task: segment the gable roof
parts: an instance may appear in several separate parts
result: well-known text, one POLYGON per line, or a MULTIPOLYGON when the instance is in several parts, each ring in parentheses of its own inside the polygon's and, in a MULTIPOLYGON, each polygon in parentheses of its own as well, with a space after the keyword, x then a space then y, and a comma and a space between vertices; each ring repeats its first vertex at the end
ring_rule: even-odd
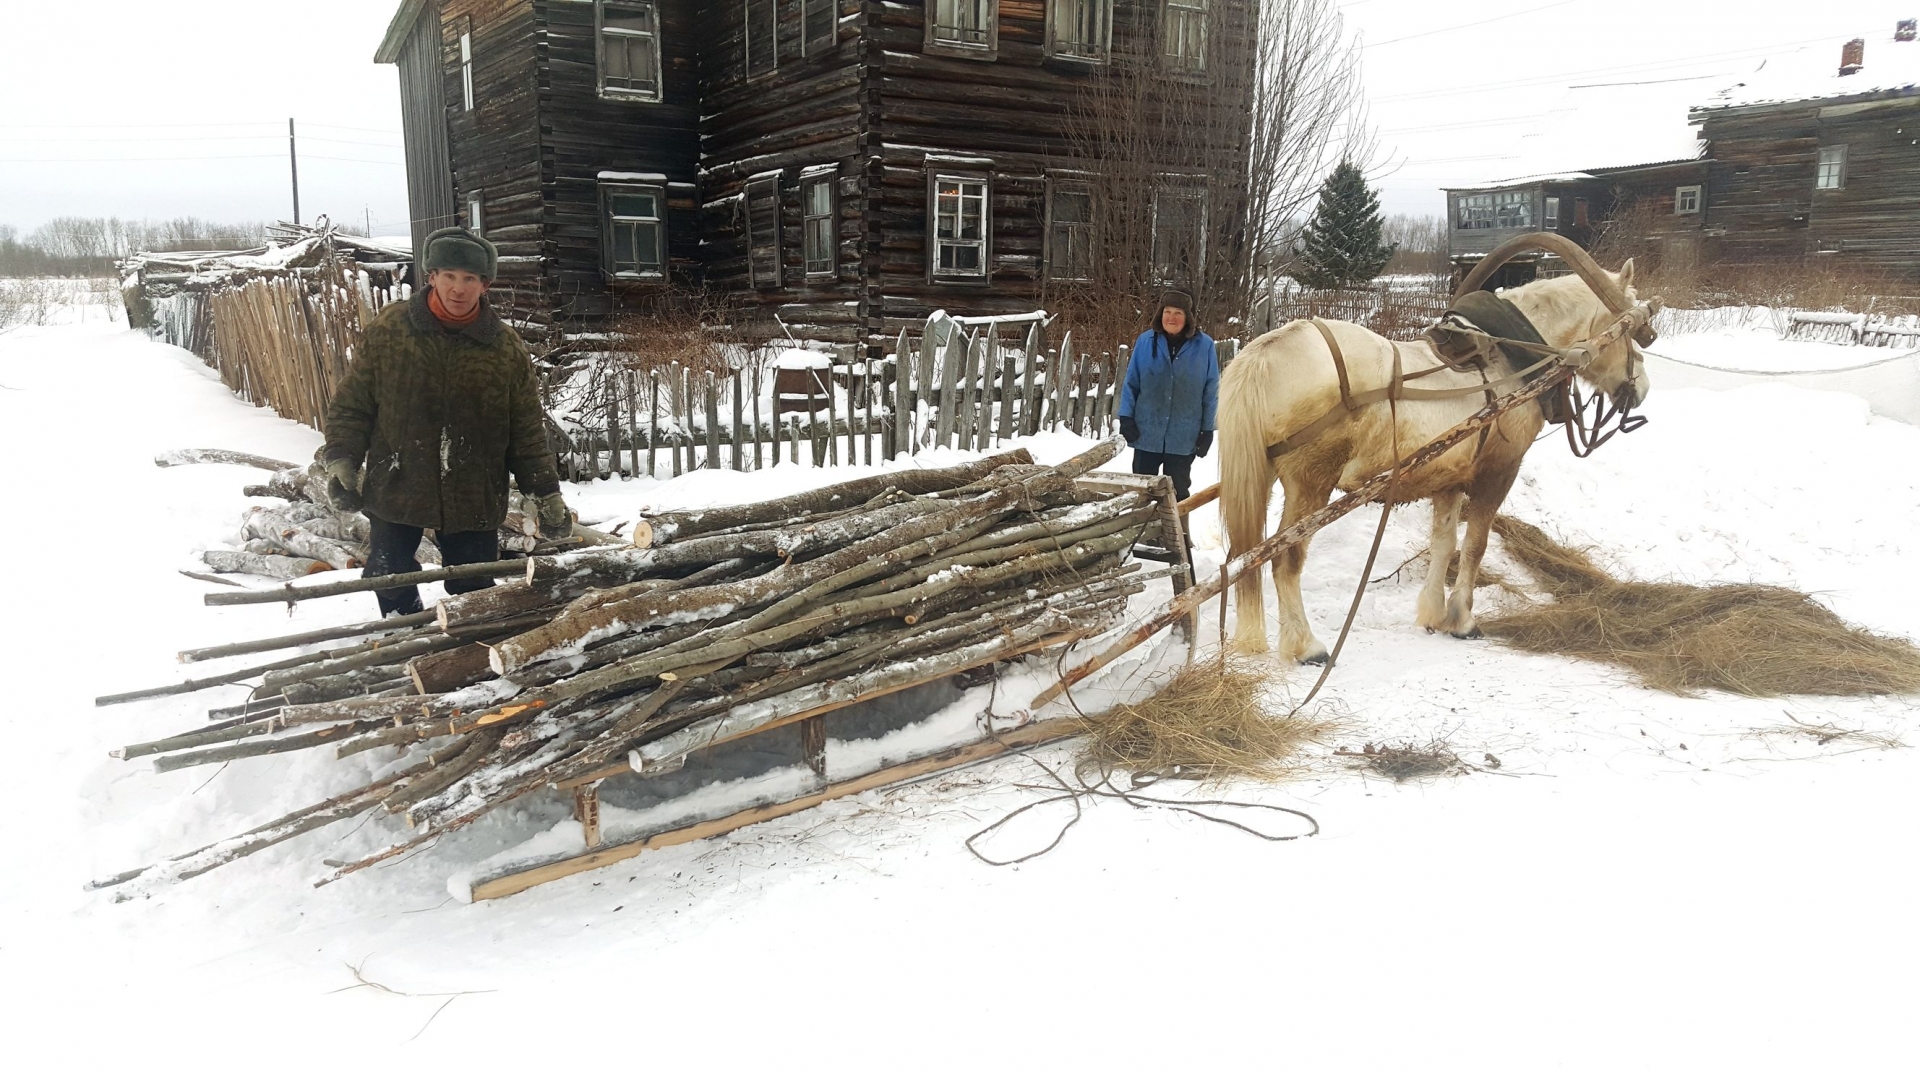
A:
POLYGON ((404 44, 422 13, 428 5, 429 0, 402 0, 374 56, 375 63, 397 63, 404 44))
POLYGON ((1867 40, 1861 69, 1852 75, 1840 76, 1841 45, 1830 41, 1811 44, 1769 60, 1760 70, 1693 105, 1694 117, 1718 109, 1741 108, 1877 94, 1920 93, 1920 41, 1900 42, 1886 36, 1867 40))

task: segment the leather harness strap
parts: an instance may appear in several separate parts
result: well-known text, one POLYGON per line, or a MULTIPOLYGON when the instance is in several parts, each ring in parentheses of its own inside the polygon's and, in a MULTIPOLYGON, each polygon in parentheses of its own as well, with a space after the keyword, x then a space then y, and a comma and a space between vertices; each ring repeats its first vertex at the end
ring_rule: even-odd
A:
POLYGON ((1434 389, 1408 386, 1409 382, 1450 368, 1443 364, 1406 375, 1400 372, 1400 354, 1396 343, 1388 342, 1394 354, 1394 376, 1389 385, 1355 393, 1351 390, 1344 358, 1328 327, 1317 318, 1311 320, 1329 346, 1339 378, 1342 403, 1305 427, 1266 447, 1266 456, 1271 460, 1312 442, 1349 415, 1371 405, 1390 400, 1443 400, 1474 394, 1486 394, 1490 402, 1496 395, 1525 383, 1531 376, 1561 359, 1557 353, 1550 353, 1524 368, 1498 380, 1488 380, 1482 370, 1483 384, 1434 389))

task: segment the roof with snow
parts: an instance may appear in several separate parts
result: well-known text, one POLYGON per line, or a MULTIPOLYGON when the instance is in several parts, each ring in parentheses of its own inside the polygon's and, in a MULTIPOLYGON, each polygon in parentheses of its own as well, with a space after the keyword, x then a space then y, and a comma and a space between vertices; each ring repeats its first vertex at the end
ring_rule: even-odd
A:
POLYGON ((1514 143, 1514 155, 1502 163, 1500 173, 1479 186, 1490 187, 1564 179, 1586 179, 1592 171, 1688 161, 1700 158, 1704 147, 1687 118, 1691 103, 1739 78, 1739 72, 1723 69, 1676 79, 1586 84, 1569 87, 1558 97, 1548 99, 1548 105, 1514 143))
POLYGON ((1896 42, 1890 35, 1866 39, 1861 69, 1851 75, 1840 76, 1841 46, 1829 41, 1809 45, 1788 54, 1773 57, 1757 71, 1716 94, 1695 101, 1694 108, 1699 111, 1855 96, 1894 91, 1920 92, 1920 41, 1896 42))

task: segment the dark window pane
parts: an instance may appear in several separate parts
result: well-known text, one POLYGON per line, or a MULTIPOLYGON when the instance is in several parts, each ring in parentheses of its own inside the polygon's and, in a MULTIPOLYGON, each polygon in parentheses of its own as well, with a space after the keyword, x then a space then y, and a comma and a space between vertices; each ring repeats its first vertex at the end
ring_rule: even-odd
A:
POLYGON ((609 208, 614 215, 625 217, 657 217, 657 201, 654 196, 646 194, 611 194, 609 198, 609 208))

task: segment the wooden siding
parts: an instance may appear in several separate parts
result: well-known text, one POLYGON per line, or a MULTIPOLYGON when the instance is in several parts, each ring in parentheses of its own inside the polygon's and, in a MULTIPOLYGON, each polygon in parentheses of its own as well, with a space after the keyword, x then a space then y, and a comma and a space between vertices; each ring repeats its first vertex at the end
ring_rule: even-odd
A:
POLYGON ((429 3, 421 12, 397 54, 410 224, 416 266, 422 260, 425 236, 433 230, 456 223, 446 115, 446 103, 441 71, 441 28, 436 5, 429 3))
POLYGON ((704 30, 693 6, 662 0, 659 13, 662 85, 658 103, 602 97, 599 91, 595 7, 591 0, 533 0, 535 41, 538 45, 539 193, 545 213, 545 280, 558 319, 589 322, 606 318, 625 299, 629 304, 661 289, 658 283, 611 283, 602 270, 602 221, 599 174, 604 171, 663 175, 667 193, 666 237, 670 279, 684 283, 698 279, 701 254, 697 137, 700 108, 697 51, 704 30))
POLYGON ((1821 256, 1910 280, 1920 276, 1920 95, 1912 92, 1884 92, 1857 97, 1694 112, 1712 156, 1705 228, 1712 256, 1722 261, 1745 263, 1821 256), (1815 189, 1819 147, 1838 144, 1847 146, 1843 188, 1836 190, 1815 189))
POLYGON ((543 242, 535 83, 533 0, 446 0, 441 6, 443 78, 455 202, 461 224, 472 228, 467 205, 476 191, 482 195, 483 231, 499 250, 500 266, 493 290, 494 303, 520 320, 546 324, 552 318, 542 279, 543 242), (460 44, 461 33, 471 33, 474 109, 465 109, 460 44))

